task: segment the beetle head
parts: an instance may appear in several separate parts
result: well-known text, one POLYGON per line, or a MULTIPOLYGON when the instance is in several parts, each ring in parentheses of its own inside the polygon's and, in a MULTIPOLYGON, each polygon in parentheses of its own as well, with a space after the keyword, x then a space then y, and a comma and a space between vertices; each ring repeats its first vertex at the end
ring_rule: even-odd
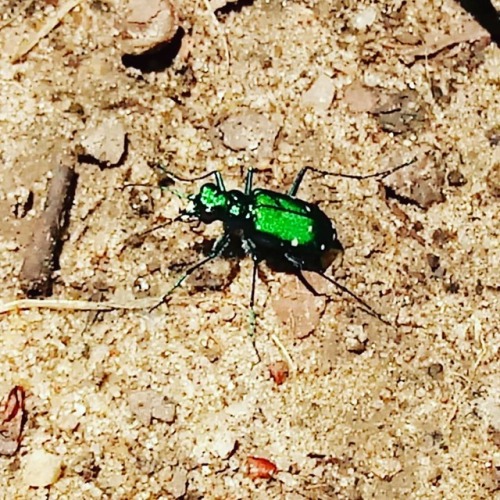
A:
POLYGON ((214 183, 205 183, 197 194, 189 196, 190 203, 186 209, 182 212, 181 217, 186 220, 198 220, 206 223, 210 223, 216 220, 222 220, 227 217, 229 200, 226 191, 222 191, 214 183))

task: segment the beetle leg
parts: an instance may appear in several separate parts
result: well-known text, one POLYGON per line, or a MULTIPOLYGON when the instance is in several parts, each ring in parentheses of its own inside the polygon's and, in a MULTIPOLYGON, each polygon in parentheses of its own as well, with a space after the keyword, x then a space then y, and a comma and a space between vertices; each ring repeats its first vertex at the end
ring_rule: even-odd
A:
POLYGON ((318 274, 336 287, 344 293, 348 295, 356 301, 361 305, 363 310, 372 316, 376 318, 385 324, 389 326, 394 326, 386 320, 378 313, 367 303, 362 299, 346 287, 325 274, 323 272, 315 271, 318 274))
POLYGON ((256 320, 256 315, 254 306, 255 302, 255 293, 257 276, 258 268, 258 260, 256 256, 252 256, 253 264, 252 279, 251 292, 249 312, 250 312, 250 334, 252 345, 254 349, 257 359, 257 363, 261 362, 261 357, 258 350, 255 342, 256 320))
POLYGON ((246 175, 245 182, 245 187, 244 191, 245 195, 250 195, 250 194, 252 190, 254 169, 253 168, 249 168, 246 175))
POLYGON ((308 170, 313 170, 313 168, 309 166, 306 166, 301 169, 295 178, 291 187, 288 193, 288 195, 293 197, 297 195, 296 194, 305 175, 308 170))
POLYGON ((212 260, 221 255, 230 242, 230 234, 225 234, 216 241, 212 249, 208 255, 203 259, 193 265, 187 269, 184 273, 175 283, 163 296, 160 302, 151 308, 150 311, 155 309, 164 303, 174 290, 181 286, 184 281, 195 271, 201 267, 208 262, 212 260))
POLYGON ((296 275, 303 285, 315 296, 319 297, 323 296, 327 296, 327 294, 323 294, 318 292, 307 280, 300 269, 297 269, 296 274, 296 275))

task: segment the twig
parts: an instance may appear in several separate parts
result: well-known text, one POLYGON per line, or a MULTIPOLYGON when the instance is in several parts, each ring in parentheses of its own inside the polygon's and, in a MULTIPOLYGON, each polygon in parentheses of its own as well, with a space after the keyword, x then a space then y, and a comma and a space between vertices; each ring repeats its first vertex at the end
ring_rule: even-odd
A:
POLYGON ((57 264, 58 255, 61 245, 61 237, 66 224, 70 207, 72 203, 77 176, 73 168, 67 165, 61 164, 55 171, 50 183, 44 210, 36 224, 31 241, 26 250, 26 255, 20 273, 20 281, 22 290, 29 296, 46 296, 51 293, 52 283, 52 274, 57 264))
POLYGON ((74 8, 80 4, 82 0, 69 0, 60 6, 56 11, 44 24, 40 29, 30 36, 27 40, 20 44, 18 51, 11 57, 11 63, 15 63, 28 53, 61 22, 65 15, 69 13, 74 8))

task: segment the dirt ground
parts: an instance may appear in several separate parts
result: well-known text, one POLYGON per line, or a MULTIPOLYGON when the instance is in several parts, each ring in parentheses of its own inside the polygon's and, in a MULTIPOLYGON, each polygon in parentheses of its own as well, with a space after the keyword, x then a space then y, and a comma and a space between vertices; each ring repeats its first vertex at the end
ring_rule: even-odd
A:
POLYGON ((0 116, 0 278, 0 399, 20 385, 26 396, 19 450, 10 456, 0 456, 0 498, 286 498, 412 498, 483 499, 499 496, 500 393, 499 350, 500 51, 487 34, 457 2, 313 1, 177 2, 170 28, 175 38, 154 56, 130 56, 130 12, 117 1, 1 1, 0 116), (346 253, 327 271, 381 314, 388 324, 364 312, 357 302, 316 277, 307 276, 328 298, 312 296, 293 276, 261 264, 257 283, 255 349, 252 344, 248 309, 252 268, 251 259, 219 258, 197 273, 161 307, 101 312, 75 309, 70 302, 52 310, 32 303, 9 309, 8 302, 25 297, 20 272, 38 226, 51 178, 61 162, 75 166, 78 178, 50 299, 110 302, 127 306, 156 303, 189 263, 196 262, 222 230, 220 223, 202 226, 173 220, 202 183, 177 183, 164 189, 123 186, 134 182, 158 186, 163 173, 152 164, 189 178, 218 168, 230 188, 242 188, 247 168, 256 168, 255 184, 284 192, 302 166, 310 165, 332 173, 369 174, 416 159, 414 163, 384 179, 357 180, 313 174, 305 179, 298 196, 317 203, 335 223, 346 253), (131 237, 163 223, 136 244, 131 237), (61 20, 42 33, 54 15, 61 20))

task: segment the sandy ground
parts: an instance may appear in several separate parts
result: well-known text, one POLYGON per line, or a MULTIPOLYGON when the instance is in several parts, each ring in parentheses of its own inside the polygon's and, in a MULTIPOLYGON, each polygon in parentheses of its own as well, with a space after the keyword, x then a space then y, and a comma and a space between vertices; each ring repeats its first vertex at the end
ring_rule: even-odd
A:
MULTIPOLYGON (((330 172, 373 173, 414 158, 430 165, 431 177, 423 182, 424 202, 402 182, 385 190, 376 179, 360 181, 312 175, 305 180, 299 196, 318 203, 336 225, 346 251, 341 265, 329 272, 389 320, 391 327, 362 311, 354 301, 327 287, 331 300, 315 299, 290 275, 262 266, 257 285, 257 362, 249 331, 248 307, 252 261, 222 258, 209 264, 159 309, 99 313, 38 308, 11 311, 0 316, 0 396, 18 384, 26 391, 26 420, 17 454, 0 458, 0 498, 397 498, 492 498, 499 494, 500 393, 498 356, 500 315, 498 282, 500 255, 499 50, 455 2, 254 1, 212 14, 206 3, 187 0, 176 9, 185 34, 172 66, 146 73, 122 64, 121 25, 125 7, 117 2, 82 2, 15 64, 8 58, 19 50, 20 40, 34 34, 64 1, 2 2, 0 8, 8 24, 1 29, 0 269, 2 303, 22 297, 18 275, 44 202, 49 179, 60 157, 71 158, 79 178, 51 298, 112 301, 126 304, 161 295, 221 230, 220 224, 196 228, 184 222, 169 223, 187 203, 170 189, 122 189, 126 183, 158 184, 158 173, 149 162, 161 162, 172 172, 192 177, 219 168, 229 187, 241 187, 247 167, 257 168, 256 184, 284 191, 301 167, 308 164, 330 172), (126 151, 114 167, 89 161, 88 140, 103 125, 116 132, 120 157, 120 126, 126 135, 126 151), (272 478, 254 478, 248 457, 264 457, 278 467, 272 478), (382 102, 403 91, 411 97, 407 119, 388 107, 382 102), (279 386, 270 375, 269 365, 285 361, 290 376, 279 386), (134 247, 127 238, 162 223, 168 223, 134 247)), ((181 193, 195 192, 200 183, 175 185, 181 193)))

